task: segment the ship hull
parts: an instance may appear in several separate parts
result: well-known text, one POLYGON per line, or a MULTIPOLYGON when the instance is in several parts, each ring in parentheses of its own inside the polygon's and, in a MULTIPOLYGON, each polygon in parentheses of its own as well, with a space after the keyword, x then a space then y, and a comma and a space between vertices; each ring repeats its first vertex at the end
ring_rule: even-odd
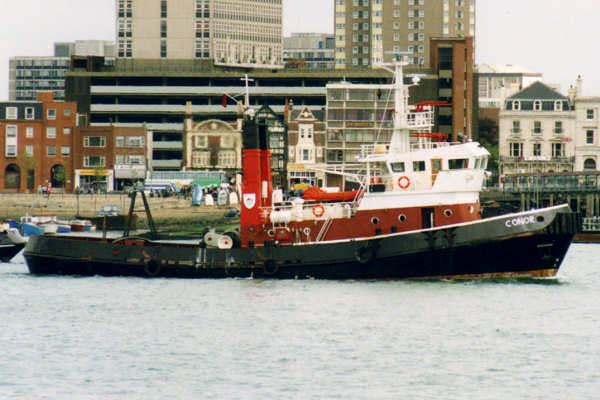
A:
POLYGON ((41 235, 30 238, 24 253, 30 272, 34 274, 51 274, 195 278, 218 278, 241 277, 292 279, 387 279, 454 278, 542 277, 555 275, 578 228, 578 219, 565 205, 545 209, 507 215, 478 221, 411 232, 376 236, 360 239, 247 248, 236 248, 225 250, 204 247, 180 241, 150 241, 133 238, 114 240, 68 236, 41 235))

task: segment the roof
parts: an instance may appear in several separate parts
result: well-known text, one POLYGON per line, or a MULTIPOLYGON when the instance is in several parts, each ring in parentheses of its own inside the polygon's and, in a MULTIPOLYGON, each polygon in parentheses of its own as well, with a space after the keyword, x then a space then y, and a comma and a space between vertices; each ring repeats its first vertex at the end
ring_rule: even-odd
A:
POLYGON ((560 93, 552 89, 548 86, 540 81, 536 81, 524 89, 509 98, 509 99, 520 100, 568 100, 568 98, 560 93))
POLYGON ((516 64, 481 64, 478 66, 477 73, 482 74, 516 75, 537 76, 542 76, 542 73, 535 72, 516 64))

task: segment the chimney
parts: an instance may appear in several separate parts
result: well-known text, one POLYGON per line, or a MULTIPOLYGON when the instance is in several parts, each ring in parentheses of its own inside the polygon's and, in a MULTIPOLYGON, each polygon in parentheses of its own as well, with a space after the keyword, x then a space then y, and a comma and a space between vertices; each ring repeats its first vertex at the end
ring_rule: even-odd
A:
POLYGON ((583 83, 581 75, 578 75, 576 83, 576 91, 577 89, 576 95, 577 97, 581 97, 583 94, 583 83))

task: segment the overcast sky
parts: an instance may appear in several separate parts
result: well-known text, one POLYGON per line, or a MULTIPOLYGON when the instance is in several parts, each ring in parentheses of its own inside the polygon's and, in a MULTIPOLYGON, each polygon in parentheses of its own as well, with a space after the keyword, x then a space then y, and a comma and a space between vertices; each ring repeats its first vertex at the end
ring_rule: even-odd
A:
MULTIPOLYGON (((579 74, 583 77, 584 94, 590 96, 600 96, 600 53, 597 41, 600 36, 600 1, 596 0, 477 0, 476 62, 518 64, 527 69, 542 73, 546 82, 560 84, 563 93, 579 74)), ((115 0, 0 0, 0 101, 8 100, 8 58, 15 56, 53 56, 53 42, 84 40, 115 40, 115 0)), ((284 35, 294 32, 333 32, 333 0, 284 0, 284 35)))

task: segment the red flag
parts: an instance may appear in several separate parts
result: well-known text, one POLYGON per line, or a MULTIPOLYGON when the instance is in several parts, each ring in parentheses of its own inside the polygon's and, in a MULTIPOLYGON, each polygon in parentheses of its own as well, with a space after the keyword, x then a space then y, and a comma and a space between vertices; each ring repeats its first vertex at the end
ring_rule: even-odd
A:
POLYGON ((222 105, 225 109, 227 106, 227 96, 228 95, 224 94, 222 96, 222 105))

